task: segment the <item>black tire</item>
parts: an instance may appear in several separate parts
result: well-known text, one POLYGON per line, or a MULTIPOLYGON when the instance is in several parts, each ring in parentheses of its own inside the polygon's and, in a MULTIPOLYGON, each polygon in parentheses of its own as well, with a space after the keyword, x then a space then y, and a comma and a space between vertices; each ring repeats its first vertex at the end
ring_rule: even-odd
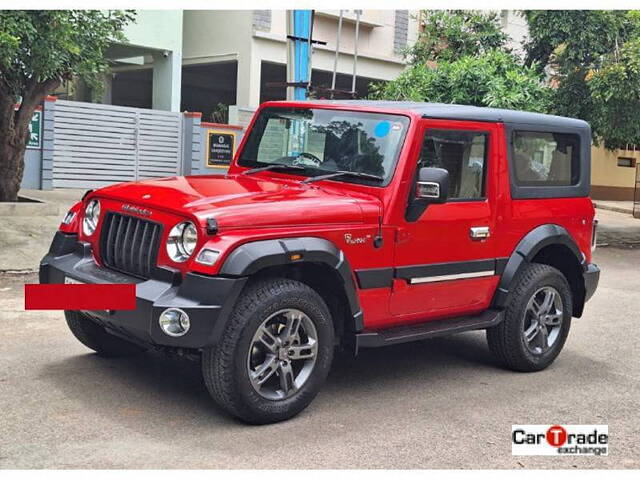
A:
POLYGON ((147 349, 127 341, 109 333, 102 327, 78 311, 65 311, 65 317, 69 328, 76 338, 83 344, 94 351, 99 355, 105 357, 118 357, 135 355, 143 352, 147 349))
MULTIPOLYGON (((282 421, 295 416, 310 404, 321 388, 331 367, 334 351, 334 330, 331 314, 326 304, 319 294, 304 283, 288 279, 273 278, 259 281, 247 288, 236 305, 219 343, 202 351, 202 370, 205 384, 216 403, 231 415, 251 424, 264 424, 282 421), (281 399, 269 399, 259 394, 252 384, 249 376, 248 359, 254 345, 254 336, 264 321, 284 309, 295 309, 304 313, 315 329, 317 336, 317 349, 314 363, 306 380, 291 396, 281 399)), ((274 382, 282 374, 279 370, 272 374, 274 382)))
POLYGON ((520 274, 515 288, 510 292, 510 296, 503 321, 498 325, 487 330, 487 339, 490 350, 502 365, 514 371, 527 372, 539 371, 549 366, 559 354, 563 347, 570 329, 572 314, 572 293, 567 281, 563 274, 555 268, 545 264, 531 264, 520 274), (532 352, 525 339, 525 322, 529 322, 525 316, 525 312, 530 301, 535 294, 546 287, 550 287, 558 293, 562 302, 562 322, 556 334, 554 343, 546 351, 532 352))

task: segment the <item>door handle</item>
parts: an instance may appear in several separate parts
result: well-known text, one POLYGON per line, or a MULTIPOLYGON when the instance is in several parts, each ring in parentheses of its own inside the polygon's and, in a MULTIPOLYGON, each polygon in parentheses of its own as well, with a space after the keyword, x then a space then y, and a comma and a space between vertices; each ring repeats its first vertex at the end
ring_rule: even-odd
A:
POLYGON ((485 239, 490 237, 490 227, 488 226, 478 226, 476 227, 471 227, 469 233, 471 238, 474 239, 485 239))

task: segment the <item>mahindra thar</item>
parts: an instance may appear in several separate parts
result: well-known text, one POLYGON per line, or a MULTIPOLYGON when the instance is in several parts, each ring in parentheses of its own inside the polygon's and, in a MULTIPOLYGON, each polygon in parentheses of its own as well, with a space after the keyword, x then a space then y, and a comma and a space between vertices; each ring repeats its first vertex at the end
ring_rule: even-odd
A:
POLYGON ((565 344, 573 317, 580 317, 599 280, 599 269, 591 260, 596 234, 593 205, 589 198, 591 133, 588 123, 574 119, 514 111, 441 104, 356 101, 307 101, 303 102, 267 102, 258 109, 227 174, 177 177, 117 184, 89 192, 66 215, 40 267, 40 283, 128 283, 136 285, 136 310, 65 311, 67 325, 80 342, 104 357, 134 354, 153 348, 200 358, 204 381, 214 400, 232 415, 250 423, 270 423, 290 418, 305 408, 318 393, 329 372, 336 347, 352 351, 482 329, 499 364, 521 373, 542 370, 553 362, 565 344))

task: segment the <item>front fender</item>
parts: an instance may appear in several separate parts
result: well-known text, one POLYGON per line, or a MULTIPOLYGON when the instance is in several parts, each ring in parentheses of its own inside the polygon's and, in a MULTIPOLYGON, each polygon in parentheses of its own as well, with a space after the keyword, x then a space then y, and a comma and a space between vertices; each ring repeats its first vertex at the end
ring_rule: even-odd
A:
POLYGON ((238 247, 229 254, 220 269, 219 274, 223 276, 244 277, 250 276, 265 268, 269 267, 292 264, 300 262, 323 263, 336 270, 341 278, 344 290, 349 303, 350 312, 354 319, 354 327, 357 331, 362 330, 362 314, 351 267, 343 252, 335 244, 328 240, 316 237, 299 237, 290 238, 263 240, 246 243, 238 247))

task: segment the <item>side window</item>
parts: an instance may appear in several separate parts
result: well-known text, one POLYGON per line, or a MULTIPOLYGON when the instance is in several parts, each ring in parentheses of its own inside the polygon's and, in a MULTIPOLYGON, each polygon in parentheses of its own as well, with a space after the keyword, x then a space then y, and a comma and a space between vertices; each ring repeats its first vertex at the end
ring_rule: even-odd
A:
POLYGON ((576 185, 580 178, 580 140, 578 135, 571 134, 544 132, 515 131, 513 141, 515 181, 518 186, 569 186, 576 185))
POLYGON ((437 130, 431 129, 426 132, 424 139, 418 167, 434 167, 446 169, 449 173, 450 182, 449 187, 449 199, 454 200, 476 200, 485 198, 485 181, 486 177, 488 134, 481 132, 449 130, 437 130))

